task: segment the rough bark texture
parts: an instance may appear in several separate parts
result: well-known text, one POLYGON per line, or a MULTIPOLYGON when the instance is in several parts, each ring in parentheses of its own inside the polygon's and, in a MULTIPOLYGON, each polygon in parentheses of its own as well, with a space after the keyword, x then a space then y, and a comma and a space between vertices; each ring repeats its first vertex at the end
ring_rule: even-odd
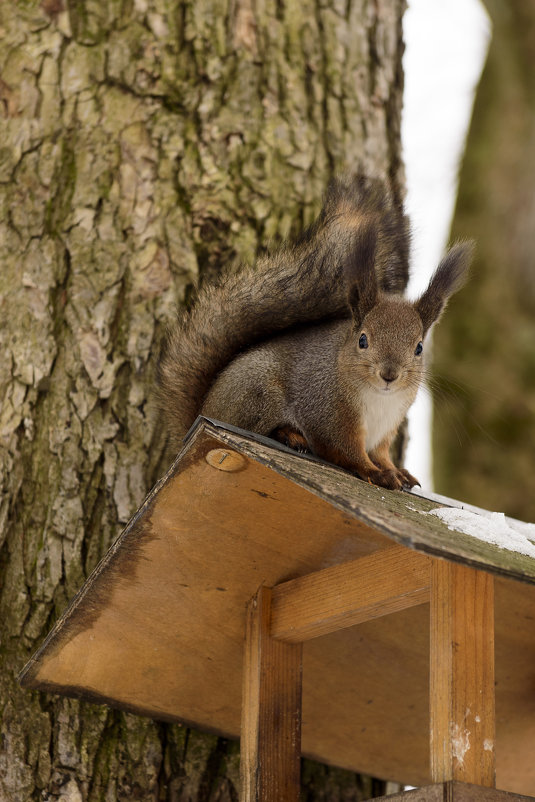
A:
POLYGON ((535 496, 533 492, 533 457, 535 450, 535 252, 533 245, 535 226, 535 199, 533 179, 535 172, 535 72, 535 5, 517 0, 505 4, 491 0, 485 3, 492 19, 493 33, 488 59, 478 92, 462 172, 453 235, 474 237, 478 241, 472 279, 455 300, 435 335, 435 365, 438 376, 438 391, 436 395, 435 458, 437 490, 527 520, 535 520, 535 496))
MULTIPOLYGON (((132 0, 30 0, 0 5, 0 91, 1 141, 0 154, 1 343, 0 384, 0 542, 1 710, 0 800, 61 800, 65 802, 130 800, 217 801, 237 800, 238 746, 182 727, 164 725, 100 707, 20 690, 15 676, 163 469, 163 436, 151 406, 154 367, 165 323, 195 281, 233 259, 253 259, 259 248, 310 221, 318 209, 323 188, 332 170, 359 165, 389 177, 396 192, 403 193, 399 131, 401 96, 401 0, 341 0, 288 2, 132 0)), ((307 764, 304 776, 305 800, 355 800, 372 795, 372 782, 307 764)))

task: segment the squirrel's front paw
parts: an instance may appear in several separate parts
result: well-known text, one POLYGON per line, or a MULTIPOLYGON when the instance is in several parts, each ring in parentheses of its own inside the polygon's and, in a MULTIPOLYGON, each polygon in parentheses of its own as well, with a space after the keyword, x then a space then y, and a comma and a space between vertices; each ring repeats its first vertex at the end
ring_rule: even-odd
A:
POLYGON ((405 481, 398 470, 386 469, 377 469, 369 472, 366 478, 372 483, 378 486, 393 490, 401 490, 405 481))
POLYGON ((400 490, 404 488, 411 488, 420 482, 405 469, 391 468, 377 468, 377 470, 371 471, 366 478, 375 485, 389 489, 396 490, 400 490))
POLYGON ((412 488, 416 485, 421 486, 419 481, 405 469, 399 469, 398 472, 400 474, 403 486, 404 487, 412 488))

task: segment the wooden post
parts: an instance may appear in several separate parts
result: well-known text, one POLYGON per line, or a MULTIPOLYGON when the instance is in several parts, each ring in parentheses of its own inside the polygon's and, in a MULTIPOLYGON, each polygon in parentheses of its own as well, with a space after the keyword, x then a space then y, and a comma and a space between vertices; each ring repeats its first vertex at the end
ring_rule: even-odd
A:
POLYGON ((290 644, 275 640, 270 636, 271 614, 271 589, 263 586, 249 604, 246 633, 241 742, 241 802, 298 802, 300 789, 301 721, 302 644, 290 644))
POLYGON ((431 777, 433 782, 458 781, 488 787, 495 787, 495 753, 494 624, 494 588, 492 576, 466 566, 434 559, 431 571, 430 632, 430 702, 431 777))

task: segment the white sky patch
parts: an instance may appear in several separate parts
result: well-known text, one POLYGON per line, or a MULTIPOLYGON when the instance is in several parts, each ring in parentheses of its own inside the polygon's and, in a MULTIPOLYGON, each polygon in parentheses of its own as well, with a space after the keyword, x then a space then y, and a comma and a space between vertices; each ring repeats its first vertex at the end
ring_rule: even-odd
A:
POLYGON ((483 511, 476 513, 466 509, 452 508, 438 508, 428 512, 442 520, 450 530, 461 532, 504 549, 512 551, 535 558, 535 525, 522 522, 506 517, 504 513, 483 511))
MULTIPOLYGON (((414 299, 424 290, 446 246, 457 192, 458 170, 471 117, 474 95, 485 60, 490 34, 490 21, 479 0, 410 0, 404 19, 404 34, 406 45, 404 61, 405 85, 402 125, 402 142, 407 178, 407 209, 413 228, 412 275, 408 293, 414 299)), ((411 472, 417 476, 425 488, 432 489, 432 469, 430 439, 431 423, 431 401, 426 391, 421 391, 409 414, 409 441, 405 463, 411 472)))

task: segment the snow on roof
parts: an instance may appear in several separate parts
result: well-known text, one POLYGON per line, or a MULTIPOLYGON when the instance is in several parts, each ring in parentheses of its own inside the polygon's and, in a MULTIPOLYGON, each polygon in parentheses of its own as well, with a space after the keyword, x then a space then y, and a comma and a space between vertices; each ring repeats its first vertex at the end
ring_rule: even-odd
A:
POLYGON ((493 512, 480 509, 476 512, 469 509, 463 509, 446 507, 429 510, 429 514, 439 517, 451 530, 464 533, 507 550, 513 551, 535 558, 535 524, 526 523, 507 517, 502 512, 493 512))

